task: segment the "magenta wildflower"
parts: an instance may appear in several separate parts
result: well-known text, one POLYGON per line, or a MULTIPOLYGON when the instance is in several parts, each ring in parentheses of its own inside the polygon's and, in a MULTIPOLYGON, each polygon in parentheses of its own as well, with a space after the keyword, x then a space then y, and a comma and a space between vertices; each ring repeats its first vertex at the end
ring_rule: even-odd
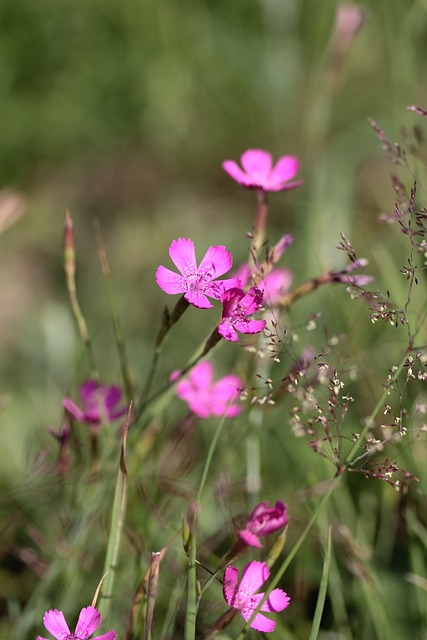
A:
MULTIPOLYGON (((269 272, 259 283, 258 287, 263 293, 263 298, 266 305, 271 307, 276 305, 280 300, 283 295, 289 291, 293 279, 293 275, 291 271, 287 269, 278 267, 269 272)), ((244 288, 252 277, 256 277, 257 271, 255 270, 251 273, 248 265, 245 264, 237 270, 236 275, 240 283, 240 287, 244 288)))
POLYGON ((289 519, 287 515, 287 507, 283 502, 277 501, 274 507, 270 507, 267 502, 259 503, 253 510, 247 522, 246 529, 238 532, 240 537, 249 545, 260 548, 262 545, 259 538, 270 534, 284 527, 288 524, 289 519))
MULTIPOLYGON (((101 621, 101 615, 97 609, 92 606, 89 606, 81 610, 75 631, 71 633, 65 620, 63 613, 57 610, 50 610, 45 613, 43 621, 45 627, 52 635, 57 640, 87 640, 99 626, 101 621)), ((95 637, 91 640, 116 640, 117 634, 113 629, 101 635, 95 637)), ((38 635, 37 640, 47 640, 38 635)))
POLYGON ((86 422, 93 426, 99 426, 104 423, 109 423, 124 415, 128 411, 126 406, 117 407, 122 397, 122 391, 118 386, 110 385, 103 385, 93 380, 86 380, 79 388, 79 392, 82 402, 83 409, 79 408, 70 397, 64 398, 63 405, 68 412, 79 422, 86 422))
POLYGON ((252 334, 261 332, 264 328, 266 323, 265 320, 251 320, 246 317, 255 313, 259 310, 263 302, 263 295, 261 290, 252 286, 246 294, 241 288, 233 287, 222 294, 221 299, 223 306, 222 320, 218 327, 219 334, 225 339, 231 341, 237 341, 238 337, 236 330, 245 334, 252 334))
POLYGON ((191 239, 179 238, 173 241, 169 249, 169 256, 179 271, 180 275, 160 265, 156 272, 156 280, 161 289, 169 294, 176 294, 183 293, 186 300, 191 304, 200 308, 209 308, 213 306, 208 299, 207 296, 218 300, 226 289, 235 286, 235 279, 221 280, 214 280, 228 271, 232 265, 232 258, 230 252, 223 246, 210 246, 198 267, 197 267, 194 244, 191 239))
MULTIPOLYGON (((255 593, 264 583, 270 577, 270 570, 265 562, 252 561, 245 566, 239 585, 238 580, 238 570, 232 566, 228 566, 225 572, 223 586, 223 591, 224 597, 228 605, 239 610, 245 621, 249 621, 264 596, 264 593, 255 593)), ((289 605, 290 599, 283 590, 275 588, 269 595, 267 599, 261 607, 260 611, 275 612, 281 611, 289 605)), ((254 629, 264 632, 270 632, 274 630, 276 623, 259 612, 254 618, 250 625, 254 629)))
POLYGON ((213 380, 213 367, 211 363, 207 361, 203 361, 192 369, 187 379, 181 381, 177 384, 176 393, 182 400, 186 401, 191 411, 201 418, 207 419, 212 415, 218 416, 235 417, 240 413, 241 409, 237 402, 239 398, 239 392, 243 387, 243 381, 235 375, 226 375, 214 383, 213 380))
POLYGON ((236 181, 242 186, 246 188, 265 192, 287 190, 297 187, 301 184, 301 180, 290 182, 298 172, 299 166, 299 162, 297 158, 293 156, 281 156, 274 167, 272 165, 272 157, 269 152, 259 149, 250 149, 241 154, 241 163, 243 170, 238 165, 235 161, 227 160, 222 163, 223 169, 236 181))

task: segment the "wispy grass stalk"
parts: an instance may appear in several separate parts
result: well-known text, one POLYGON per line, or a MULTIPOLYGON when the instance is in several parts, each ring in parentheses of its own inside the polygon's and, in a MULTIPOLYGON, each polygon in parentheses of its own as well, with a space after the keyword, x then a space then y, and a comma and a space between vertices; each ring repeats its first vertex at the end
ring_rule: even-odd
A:
POLYGON ((64 267, 66 275, 66 285, 70 300, 72 310, 80 336, 86 349, 88 359, 91 370, 92 379, 99 380, 99 373, 96 365, 94 353, 86 322, 84 317, 78 300, 75 275, 76 271, 76 263, 75 244, 73 224, 70 212, 67 210, 64 231, 64 267))
POLYGON ((194 510, 194 515, 191 530, 188 565, 187 584, 187 600, 185 630, 185 640, 194 640, 196 635, 197 596, 196 554, 197 545, 196 540, 197 524, 201 499, 209 472, 214 452, 220 437, 226 419, 224 415, 220 420, 209 448, 198 489, 194 510))
POLYGON ((123 436, 120 454, 119 467, 117 475, 114 497, 111 518, 110 530, 104 567, 104 574, 108 574, 105 579, 100 598, 99 610, 104 620, 108 619, 113 591, 115 576, 117 570, 121 538, 123 530, 126 510, 128 477, 126 463, 126 444, 131 411, 132 407, 130 405, 125 425, 123 431, 123 436))
POLYGON ((128 361, 123 333, 118 313, 110 270, 104 242, 103 239, 99 219, 94 219, 94 226, 99 258, 105 285, 108 293, 115 341, 119 356, 123 385, 128 404, 134 401, 134 395, 130 372, 129 362, 128 361))
POLYGON ((331 553, 331 527, 329 527, 326 551, 318 596, 310 634, 309 640, 317 640, 324 608, 328 584, 329 573, 331 553))

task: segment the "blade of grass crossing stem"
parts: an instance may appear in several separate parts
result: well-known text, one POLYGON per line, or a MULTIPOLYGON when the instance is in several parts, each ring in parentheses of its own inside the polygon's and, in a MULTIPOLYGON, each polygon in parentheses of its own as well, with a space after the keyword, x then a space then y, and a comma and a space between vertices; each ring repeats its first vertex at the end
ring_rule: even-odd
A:
POLYGON ((310 635, 308 640, 317 640, 319 630, 324 607, 327 590, 328 582, 331 553, 331 529, 329 526, 327 545, 320 586, 310 635))
POLYGON ((132 405, 130 405, 125 425, 124 426, 120 457, 119 467, 116 482, 111 519, 111 523, 104 568, 104 574, 108 572, 102 590, 100 600, 100 604, 98 608, 105 621, 108 617, 113 591, 115 575, 117 569, 119 554, 121 537, 123 529, 126 509, 127 493, 126 443, 129 423, 131 418, 132 405))
POLYGON ((225 413, 219 422, 215 433, 209 448, 197 494, 193 521, 191 529, 187 582, 187 600, 185 630, 185 640, 194 640, 196 633, 197 597, 196 550, 196 536, 198 512, 202 494, 205 486, 213 455, 225 422, 225 413))
POLYGON ((78 300, 77 293, 75 275, 76 270, 75 247, 73 223, 70 212, 67 209, 64 231, 64 240, 63 244, 64 254, 64 268, 66 276, 66 284, 70 300, 72 311, 82 340, 85 346, 91 370, 91 375, 95 380, 99 380, 99 374, 96 366, 94 353, 86 322, 84 317, 78 300))
POLYGON ((109 297, 113 327, 116 345, 119 356, 123 383, 127 401, 128 403, 133 402, 133 390, 123 335, 116 304, 109 265, 103 240, 99 220, 95 218, 94 225, 98 252, 102 273, 109 297))

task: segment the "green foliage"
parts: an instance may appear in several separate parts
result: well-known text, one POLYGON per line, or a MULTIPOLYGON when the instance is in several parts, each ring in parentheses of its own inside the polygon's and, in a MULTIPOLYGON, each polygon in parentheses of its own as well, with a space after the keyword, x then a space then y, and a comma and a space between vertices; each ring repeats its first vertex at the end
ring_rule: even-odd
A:
MULTIPOLYGON (((115 349, 109 297, 104 289, 92 221, 98 216, 108 254, 115 308, 121 323, 136 401, 142 392, 165 304, 169 302, 155 284, 154 274, 174 237, 193 237, 200 257, 210 244, 226 244, 239 264, 245 260, 255 205, 254 194, 238 189, 220 169, 223 158, 236 158, 248 147, 268 148, 274 155, 295 154, 301 158, 302 188, 270 197, 268 238, 273 244, 283 232, 293 232, 294 240, 281 262, 293 271, 295 285, 345 263, 337 248, 341 229, 360 255, 367 257, 378 288, 403 309, 408 298, 408 281, 401 272, 411 249, 407 237, 377 220, 379 211, 392 211, 395 197, 387 175, 396 172, 410 189, 412 176, 388 162, 366 119, 371 115, 395 141, 401 126, 423 125, 419 116, 404 110, 411 103, 426 107, 426 5, 414 0, 365 0, 366 21, 345 53, 337 47, 334 19, 337 1, 279 0, 148 2, 101 0, 6 0, 0 4, 0 173, 3 187, 18 188, 27 200, 28 213, 0 239, 0 637, 28 640, 44 633, 41 620, 46 609, 59 608, 71 619, 90 603, 103 571, 110 527, 121 440, 111 426, 103 430, 96 466, 90 456, 90 435, 85 425, 76 425, 70 468, 61 474, 56 467, 58 446, 47 429, 63 422, 62 397, 72 394, 91 371, 68 304, 61 245, 65 210, 70 206, 75 228, 77 289, 102 381, 118 383, 125 367, 115 349)), ((325 640, 334 633, 345 640, 422 637, 426 624, 426 450, 416 403, 425 403, 424 381, 406 381, 403 374, 389 403, 404 414, 409 433, 373 459, 389 459, 420 479, 400 494, 383 481, 347 470, 278 585, 292 597, 290 608, 278 616, 274 637, 301 638, 310 636, 318 594, 328 529, 332 528, 327 591, 317 638, 325 640)), ((135 639, 143 634, 151 553, 162 550, 155 599, 151 590, 152 640, 183 637, 188 558, 180 540, 181 521, 197 496, 216 421, 187 426, 183 405, 170 391, 153 404, 129 433, 127 456, 127 507, 108 623, 123 638, 132 609, 135 639)), ((197 523, 197 575, 190 578, 203 588, 235 540, 235 531, 257 501, 286 500, 291 518, 280 566, 295 545, 337 470, 326 442, 318 456, 305 438, 295 438, 289 420, 296 400, 283 385, 274 405, 246 406, 242 417, 226 423, 213 456, 197 523)), ((266 366, 274 388, 279 388, 305 347, 315 345, 345 383, 344 391, 355 398, 343 423, 342 446, 346 454, 382 395, 390 367, 400 364, 408 344, 407 326, 370 322, 367 300, 352 300, 339 284, 318 290, 286 310, 281 321, 295 336, 284 343, 279 362, 266 366), (310 314, 319 312, 315 330, 307 329, 310 314)), ((187 364, 218 321, 218 308, 202 313, 191 307, 165 340, 150 387, 153 393, 167 383, 170 372, 187 364)), ((270 388, 256 374, 253 354, 233 345, 220 343, 211 356, 221 375, 233 370, 264 393, 270 388)), ((204 632, 226 611, 220 585, 215 577, 198 604, 197 628, 204 632)), ((413 328, 420 323, 414 346, 425 347, 425 276, 420 271, 407 313, 413 328)), ((427 204, 423 155, 412 163, 421 207, 427 204)), ((243 623, 238 615, 216 638, 237 638, 243 623)), ((380 409, 376 421, 376 437, 389 419, 380 409)), ((257 559, 266 559, 275 541, 267 540, 257 559)), ((327 404, 330 395, 322 386, 318 400, 327 404)))

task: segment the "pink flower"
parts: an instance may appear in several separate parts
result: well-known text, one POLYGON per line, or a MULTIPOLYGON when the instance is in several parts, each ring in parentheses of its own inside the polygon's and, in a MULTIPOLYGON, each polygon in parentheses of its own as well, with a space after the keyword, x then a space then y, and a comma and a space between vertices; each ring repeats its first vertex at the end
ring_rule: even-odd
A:
POLYGON ((86 380, 79 388, 79 392, 82 402, 83 410, 78 407, 69 396, 63 399, 63 405, 68 412, 79 422, 85 422, 95 426, 99 426, 104 423, 109 423, 124 415, 127 411, 127 407, 117 407, 122 397, 122 391, 118 386, 110 385, 103 385, 93 380, 86 380))
POLYGON ((289 520, 286 506, 283 502, 277 501, 274 507, 270 507, 267 502, 260 503, 253 510, 247 522, 246 529, 238 532, 240 537, 250 546, 261 548, 262 546, 259 538, 270 534, 286 526, 289 520))
POLYGON ((301 180, 289 182, 297 173, 299 168, 299 162, 297 158, 293 156, 281 156, 275 166, 272 168, 272 157, 269 152, 259 149, 249 149, 241 155, 242 170, 235 161, 229 160, 224 161, 222 165, 223 169, 236 181, 245 188, 258 190, 263 192, 288 190, 299 186, 302 182, 301 180))
POLYGON ((239 396, 239 392, 244 386, 243 381, 235 375, 226 375, 214 383, 212 379, 213 377, 213 367, 211 363, 207 361, 203 361, 192 369, 187 379, 178 383, 176 390, 177 396, 186 401, 191 411, 201 418, 207 418, 213 415, 218 416, 235 417, 240 413, 241 409, 237 403, 239 396))
POLYGON ((232 259, 230 252, 223 246, 211 246, 206 253, 199 266, 197 267, 193 240, 182 238, 172 241, 169 251, 171 259, 179 271, 180 275, 162 266, 157 269, 156 280, 161 289, 169 294, 185 293, 184 298, 191 304, 200 308, 209 308, 213 307, 206 296, 219 300, 223 292, 236 284, 234 279, 213 281, 231 269, 232 259))
MULTIPOLYGON (((46 629, 58 640, 87 640, 99 626, 101 621, 101 615, 97 609, 91 606, 89 606, 81 610, 75 631, 71 633, 65 620, 63 613, 57 610, 50 610, 45 613, 43 621, 46 629)), ((114 629, 103 634, 92 639, 93 640, 114 640, 118 637, 114 629)), ((47 640, 38 635, 37 640, 47 640)))
MULTIPOLYGON (((263 293, 263 298, 266 304, 271 307, 276 305, 280 300, 283 295, 289 291, 293 279, 293 275, 291 271, 287 269, 278 267, 269 272, 259 283, 258 287, 263 293)), ((251 273, 248 265, 245 264, 236 271, 236 276, 239 280, 241 287, 245 287, 251 277, 256 276, 256 271, 251 273)))
MULTIPOLYGON (((266 563, 262 562, 253 561, 247 564, 243 572, 240 584, 238 584, 238 570, 232 566, 228 566, 225 572, 223 587, 223 593, 227 604, 233 608, 238 609, 245 620, 249 621, 258 605, 264 597, 264 593, 254 594, 264 583, 270 577, 270 571, 266 563)), ((269 595, 267 599, 261 607, 260 611, 276 612, 281 611, 289 605, 290 599, 285 592, 280 589, 274 589, 269 595)), ((250 624, 251 627, 259 631, 266 632, 270 632, 274 630, 276 623, 259 612, 250 624)))
POLYGON ((238 341, 237 330, 245 334, 252 334, 261 332, 264 328, 266 323, 265 320, 250 320, 245 317, 253 314, 258 311, 263 302, 263 296, 261 291, 257 288, 253 287, 246 293, 240 288, 234 287, 222 294, 221 299, 223 306, 222 320, 218 327, 219 334, 225 339, 231 341, 238 341))

